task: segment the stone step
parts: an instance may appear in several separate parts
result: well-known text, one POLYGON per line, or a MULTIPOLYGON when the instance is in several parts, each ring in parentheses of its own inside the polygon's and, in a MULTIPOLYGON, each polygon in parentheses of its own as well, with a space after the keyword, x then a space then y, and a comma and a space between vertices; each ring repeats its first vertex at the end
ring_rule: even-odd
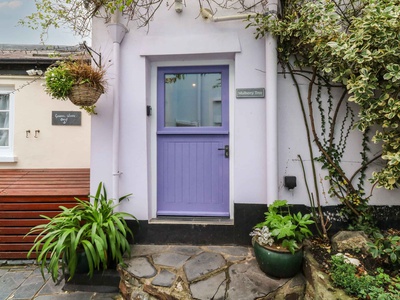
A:
POLYGON ((260 270, 256 261, 251 247, 235 246, 190 246, 164 245, 160 246, 154 245, 134 245, 132 249, 132 258, 125 260, 125 266, 119 266, 119 271, 121 275, 120 291, 125 299, 202 299, 250 300, 259 299, 279 299, 280 290, 289 295, 293 294, 294 299, 302 299, 305 287, 303 278, 301 274, 292 279, 282 279, 270 278, 260 270))

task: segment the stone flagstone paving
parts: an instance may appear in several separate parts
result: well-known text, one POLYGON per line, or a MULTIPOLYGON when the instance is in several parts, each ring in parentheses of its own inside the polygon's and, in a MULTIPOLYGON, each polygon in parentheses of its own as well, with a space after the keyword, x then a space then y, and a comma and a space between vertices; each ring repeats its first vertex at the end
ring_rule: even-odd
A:
POLYGON ((0 260, 0 300, 53 300, 57 299, 62 300, 91 300, 122 299, 119 294, 113 293, 79 292, 67 292, 63 291, 64 281, 57 285, 53 282, 48 274, 43 278, 38 266, 33 264, 33 261, 26 260, 12 261, 0 260))
POLYGON ((254 256, 252 247, 230 246, 187 246, 165 245, 133 245, 132 250, 132 258, 125 260, 125 266, 119 268, 123 280, 120 285, 121 293, 128 299, 161 299, 186 300, 190 299, 209 300, 238 300, 275 299, 276 291, 291 281, 291 279, 274 279, 267 276, 260 270, 254 256))
POLYGON ((48 274, 43 278, 37 265, 30 261, 12 261, 0 260, 0 300, 104 300, 109 299, 122 300, 124 295, 127 300, 257 300, 303 299, 304 277, 300 274, 292 279, 276 279, 268 277, 259 269, 251 247, 231 246, 152 245, 133 245, 131 258, 127 258, 124 264, 118 267, 122 279, 119 283, 120 276, 113 271, 115 277, 109 277, 105 275, 107 271, 100 274, 100 285, 94 285, 92 281, 88 281, 86 275, 75 276, 66 286, 64 280, 58 285, 54 283, 48 274), (120 293, 118 292, 118 281, 120 293), (113 290, 111 294, 109 287, 113 290))

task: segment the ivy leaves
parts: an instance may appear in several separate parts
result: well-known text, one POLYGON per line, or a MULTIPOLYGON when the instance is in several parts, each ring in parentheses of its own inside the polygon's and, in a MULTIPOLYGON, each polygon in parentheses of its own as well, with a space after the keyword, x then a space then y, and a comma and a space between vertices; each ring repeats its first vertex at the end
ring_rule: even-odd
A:
POLYGON ((355 125, 359 130, 364 131, 373 126, 379 128, 376 132, 373 141, 382 145, 382 158, 387 162, 381 169, 374 173, 371 180, 380 187, 391 189, 397 187, 400 182, 400 133, 399 129, 400 115, 400 0, 388 0, 374 1, 366 0, 356 1, 328 0, 304 1, 296 0, 285 6, 281 17, 273 18, 269 15, 260 16, 248 26, 256 26, 256 37, 262 37, 267 31, 278 38, 278 50, 281 62, 285 64, 294 58, 295 64, 300 67, 312 67, 327 78, 344 86, 349 94, 349 101, 359 104, 359 119, 355 125))

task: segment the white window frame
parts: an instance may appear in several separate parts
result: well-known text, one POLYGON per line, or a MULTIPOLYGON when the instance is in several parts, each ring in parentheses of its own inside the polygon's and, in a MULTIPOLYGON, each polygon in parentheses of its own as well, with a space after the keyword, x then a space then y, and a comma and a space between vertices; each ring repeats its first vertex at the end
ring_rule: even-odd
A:
POLYGON ((14 98, 13 89, 9 88, 0 87, 0 94, 8 94, 9 96, 9 145, 7 146, 0 146, 0 162, 15 162, 18 160, 17 159, 14 155, 14 123, 15 109, 14 98))

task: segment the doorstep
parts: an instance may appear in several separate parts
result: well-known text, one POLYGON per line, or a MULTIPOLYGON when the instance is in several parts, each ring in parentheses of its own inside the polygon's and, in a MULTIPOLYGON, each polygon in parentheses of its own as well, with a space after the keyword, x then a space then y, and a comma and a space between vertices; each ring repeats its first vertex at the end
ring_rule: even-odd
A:
POLYGON ((234 220, 232 219, 226 218, 204 217, 156 217, 158 218, 154 218, 150 219, 149 224, 181 224, 202 225, 234 225, 234 220))

